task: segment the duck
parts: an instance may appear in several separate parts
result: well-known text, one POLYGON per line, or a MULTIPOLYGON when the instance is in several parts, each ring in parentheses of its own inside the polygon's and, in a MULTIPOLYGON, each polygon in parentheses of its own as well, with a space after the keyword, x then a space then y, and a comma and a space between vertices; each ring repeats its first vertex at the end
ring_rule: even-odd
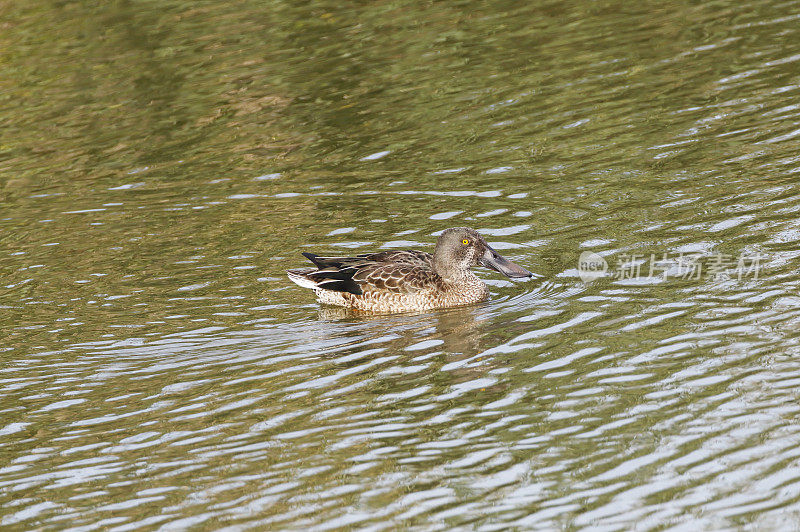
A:
POLYGON ((397 250, 358 254, 352 257, 325 257, 305 251, 301 254, 313 263, 314 268, 291 269, 287 271, 288 278, 301 287, 313 289, 319 303, 347 307, 358 311, 388 312, 423 311, 472 304, 486 300, 489 294, 486 284, 470 270, 474 266, 488 267, 511 278, 530 278, 535 274, 497 253, 476 230, 466 227, 455 227, 444 230, 438 238, 433 254, 416 250, 397 250))

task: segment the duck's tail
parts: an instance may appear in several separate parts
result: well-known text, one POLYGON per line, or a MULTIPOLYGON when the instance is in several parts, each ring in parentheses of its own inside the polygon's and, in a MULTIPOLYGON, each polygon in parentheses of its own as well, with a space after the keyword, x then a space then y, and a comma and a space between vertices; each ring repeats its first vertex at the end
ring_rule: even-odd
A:
POLYGON ((290 280, 296 284, 302 287, 311 289, 315 289, 319 288, 316 283, 312 279, 308 277, 308 274, 316 270, 312 269, 297 269, 293 270, 288 270, 287 274, 290 280))
POLYGON ((328 290, 351 293, 359 296, 363 293, 358 283, 353 280, 353 276, 356 271, 356 268, 347 268, 339 269, 335 268, 317 269, 312 269, 299 269, 287 270, 287 274, 290 280, 302 287, 317 290, 328 290))

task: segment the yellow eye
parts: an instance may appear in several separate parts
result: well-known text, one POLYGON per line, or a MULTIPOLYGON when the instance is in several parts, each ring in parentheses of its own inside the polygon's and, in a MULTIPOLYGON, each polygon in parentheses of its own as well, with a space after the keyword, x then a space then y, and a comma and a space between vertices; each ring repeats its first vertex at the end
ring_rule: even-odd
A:
POLYGON ((469 244, 469 240, 467 239, 463 239, 462 242, 463 245, 467 245, 469 244))

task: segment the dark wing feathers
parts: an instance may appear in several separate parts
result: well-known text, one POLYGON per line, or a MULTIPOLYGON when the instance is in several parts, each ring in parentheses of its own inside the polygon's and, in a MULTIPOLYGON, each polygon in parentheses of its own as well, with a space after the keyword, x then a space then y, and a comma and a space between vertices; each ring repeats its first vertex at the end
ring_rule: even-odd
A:
POLYGON ((362 266, 372 263, 387 263, 401 265, 417 266, 428 268, 432 268, 432 255, 428 253, 414 250, 404 250, 400 251, 386 251, 382 252, 361 254, 354 257, 324 257, 308 252, 301 253, 319 268, 333 267, 340 268, 354 266, 362 266))
POLYGON ((335 268, 339 268, 343 267, 343 261, 349 260, 345 258, 321 257, 312 253, 306 252, 302 252, 302 255, 308 259, 316 266, 321 269, 332 267, 335 268))
POLYGON ((319 288, 324 289, 352 293, 359 296, 363 293, 361 287, 353 279, 354 269, 350 268, 341 270, 333 268, 326 268, 317 270, 306 274, 306 277, 312 280, 319 288))
POLYGON ((390 251, 362 254, 352 257, 322 257, 312 253, 305 252, 301 253, 319 269, 305 275, 312 280, 322 289, 353 293, 359 295, 366 291, 386 291, 398 293, 414 292, 431 285, 435 276, 432 269, 432 256, 425 252, 410 250, 406 251, 390 251))

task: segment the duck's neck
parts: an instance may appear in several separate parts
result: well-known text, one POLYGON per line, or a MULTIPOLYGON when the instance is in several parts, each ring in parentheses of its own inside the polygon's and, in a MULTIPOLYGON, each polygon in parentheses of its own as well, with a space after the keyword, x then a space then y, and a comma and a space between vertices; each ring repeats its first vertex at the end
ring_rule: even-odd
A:
POLYGON ((488 296, 488 290, 486 285, 479 277, 469 270, 465 271, 461 270, 456 276, 449 278, 442 278, 443 282, 442 288, 450 299, 452 304, 462 304, 471 303, 483 300, 488 296))
POLYGON ((434 270, 445 283, 457 286, 484 285, 483 281, 470 270, 466 270, 447 264, 438 265, 434 261, 434 270))
POLYGON ((469 278, 475 276, 471 271, 463 269, 442 257, 437 254, 434 254, 433 261, 433 268, 437 275, 443 280, 448 283, 457 283, 469 278))

